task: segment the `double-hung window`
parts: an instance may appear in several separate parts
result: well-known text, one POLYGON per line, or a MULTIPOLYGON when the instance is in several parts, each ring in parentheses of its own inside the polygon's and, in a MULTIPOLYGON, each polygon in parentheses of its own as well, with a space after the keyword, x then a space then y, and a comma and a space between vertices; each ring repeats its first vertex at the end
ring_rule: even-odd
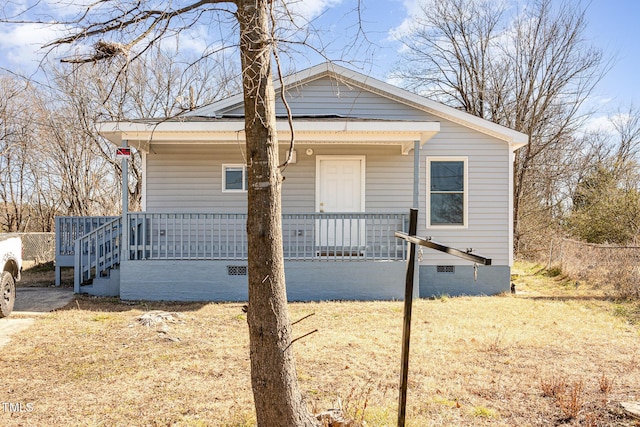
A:
POLYGON ((246 166, 241 164, 224 164, 222 167, 222 192, 247 192, 248 182, 246 170, 246 166))
POLYGON ((443 157, 428 157, 427 162, 427 182, 428 192, 427 227, 467 227, 468 200, 467 185, 467 157, 443 157))

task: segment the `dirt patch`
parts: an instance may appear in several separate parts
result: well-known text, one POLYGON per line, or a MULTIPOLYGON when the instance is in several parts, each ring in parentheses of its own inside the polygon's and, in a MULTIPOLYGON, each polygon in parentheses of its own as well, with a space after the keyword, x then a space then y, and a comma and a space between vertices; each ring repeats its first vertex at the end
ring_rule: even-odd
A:
POLYGON ((15 316, 11 318, 4 318, 0 319, 0 348, 8 344, 11 340, 11 336, 20 333, 26 329, 34 323, 34 319, 28 318, 16 318, 15 316))

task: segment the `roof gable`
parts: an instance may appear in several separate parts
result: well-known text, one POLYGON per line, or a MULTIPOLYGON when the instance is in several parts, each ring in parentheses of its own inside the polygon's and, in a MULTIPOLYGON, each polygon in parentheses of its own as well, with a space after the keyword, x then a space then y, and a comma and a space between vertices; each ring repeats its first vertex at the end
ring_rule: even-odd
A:
MULTIPOLYGON (((465 126, 507 142, 515 149, 525 145, 528 141, 527 135, 439 103, 363 74, 331 63, 323 63, 291 75, 284 79, 285 91, 294 116, 304 117, 333 115, 342 117, 363 118, 424 120, 424 113, 465 126)), ((243 94, 237 94, 187 113, 188 116, 218 117, 243 115, 243 94)), ((277 114, 285 114, 285 109, 279 95, 282 86, 279 81, 274 81, 274 87, 277 95, 276 108, 277 114)))
MULTIPOLYGON (((426 121, 437 121, 438 119, 427 113, 414 107, 366 89, 336 79, 329 75, 321 75, 316 79, 297 86, 285 87, 287 103, 291 110, 294 118, 310 117, 336 117, 356 119, 397 120, 408 121, 413 120, 426 121)), ((244 109, 242 103, 216 113, 220 116, 231 117, 244 117, 244 109)), ((281 97, 276 96, 276 115, 280 117, 286 117, 287 112, 281 97)))

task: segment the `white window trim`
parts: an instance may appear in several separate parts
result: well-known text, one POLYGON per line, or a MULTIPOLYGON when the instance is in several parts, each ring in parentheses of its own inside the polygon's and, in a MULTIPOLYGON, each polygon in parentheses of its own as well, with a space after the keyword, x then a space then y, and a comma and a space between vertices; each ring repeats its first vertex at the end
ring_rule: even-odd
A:
POLYGON ((247 169, 245 164, 222 164, 222 193, 244 193, 248 191, 245 187, 247 169), (243 175, 242 183, 243 183, 243 189, 226 189, 226 170, 229 168, 242 169, 243 175))
POLYGON ((469 206, 468 201, 469 197, 468 176, 468 157, 464 156, 450 157, 452 156, 430 156, 426 158, 426 205, 426 227, 429 229, 464 229, 468 228, 468 212, 469 206), (463 225, 432 225, 430 216, 431 210, 430 202, 431 200, 431 162, 433 161, 439 162, 454 161, 463 162, 464 183, 463 184, 463 225))

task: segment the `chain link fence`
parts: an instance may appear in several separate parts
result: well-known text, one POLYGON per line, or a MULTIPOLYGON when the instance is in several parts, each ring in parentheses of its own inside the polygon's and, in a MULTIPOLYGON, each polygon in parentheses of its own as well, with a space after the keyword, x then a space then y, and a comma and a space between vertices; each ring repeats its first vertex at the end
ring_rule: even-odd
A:
POLYGON ((44 232, 42 233, 20 233, 23 246, 23 260, 31 264, 42 264, 54 261, 55 259, 55 233, 51 232, 48 233, 44 232))
POLYGON ((617 298, 640 298, 640 247, 632 246, 598 245, 567 239, 563 239, 552 243, 549 255, 548 267, 559 266, 566 275, 580 281, 585 281, 612 293, 617 298))

